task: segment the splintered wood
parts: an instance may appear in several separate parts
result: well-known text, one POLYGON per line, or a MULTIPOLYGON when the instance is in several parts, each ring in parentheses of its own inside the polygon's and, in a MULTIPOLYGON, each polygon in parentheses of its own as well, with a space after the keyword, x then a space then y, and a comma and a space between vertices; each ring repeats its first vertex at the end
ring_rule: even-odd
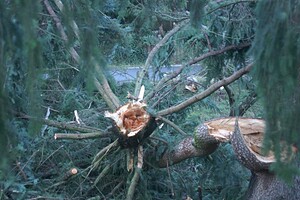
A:
MULTIPOLYGON (((239 118, 238 121, 239 128, 242 135, 247 146, 250 150, 254 154, 259 157, 264 156, 262 157, 267 157, 272 160, 274 159, 273 153, 271 151, 266 155, 263 154, 263 141, 265 126, 265 121, 261 119, 247 118, 239 118)), ((221 142, 226 142, 230 141, 232 135, 235 129, 236 118, 223 118, 204 123, 207 127, 210 135, 211 135, 221 142)))
POLYGON ((117 111, 113 113, 107 112, 105 112, 105 117, 106 117, 113 119, 119 130, 124 136, 130 137, 134 136, 146 126, 150 119, 150 115, 146 112, 145 107, 146 107, 146 103, 137 101, 139 102, 130 102, 117 109, 117 111))

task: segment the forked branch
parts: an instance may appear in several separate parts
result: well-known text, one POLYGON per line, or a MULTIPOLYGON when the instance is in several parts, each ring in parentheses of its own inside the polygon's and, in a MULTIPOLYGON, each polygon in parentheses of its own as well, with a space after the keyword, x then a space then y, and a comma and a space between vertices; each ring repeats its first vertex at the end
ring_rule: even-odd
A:
POLYGON ((165 77, 160 80, 156 86, 152 90, 145 98, 145 101, 149 100, 151 98, 169 81, 175 78, 180 74, 181 74, 185 67, 195 64, 212 56, 214 56, 222 54, 228 51, 234 50, 238 50, 249 47, 250 45, 250 43, 243 43, 238 45, 233 45, 227 46, 221 49, 217 50, 211 51, 193 59, 188 62, 180 67, 179 69, 170 75, 165 77))
POLYGON ((202 92, 193 96, 185 101, 179 104, 160 111, 156 114, 159 116, 167 115, 172 113, 180 111, 193 104, 205 98, 210 95, 221 87, 229 84, 240 78, 242 76, 250 71, 253 65, 253 63, 252 63, 247 66, 237 71, 233 74, 232 75, 217 82, 213 84, 205 90, 202 92))
POLYGON ((184 21, 180 23, 176 26, 163 37, 162 40, 159 41, 151 51, 148 56, 144 66, 142 70, 139 73, 137 78, 136 83, 134 94, 136 97, 139 92, 142 85, 142 82, 144 77, 148 71, 149 68, 152 62, 155 55, 164 44, 176 33, 183 27, 186 25, 189 20, 184 20, 184 21))

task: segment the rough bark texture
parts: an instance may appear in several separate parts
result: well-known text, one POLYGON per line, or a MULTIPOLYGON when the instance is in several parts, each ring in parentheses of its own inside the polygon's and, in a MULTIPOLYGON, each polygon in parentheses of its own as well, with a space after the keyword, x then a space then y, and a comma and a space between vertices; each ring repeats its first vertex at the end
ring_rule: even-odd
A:
POLYGON ((287 184, 282 181, 277 179, 275 175, 267 171, 262 171, 260 172, 252 172, 252 175, 248 191, 246 197, 246 199, 253 200, 280 200, 278 199, 287 200, 299 200, 300 198, 300 177, 296 177, 290 187, 287 184))
POLYGON ((266 155, 262 155, 262 145, 265 123, 263 119, 241 118, 237 119, 232 117, 213 120, 202 124, 195 129, 194 138, 189 137, 182 141, 170 151, 164 154, 159 161, 158 166, 161 167, 166 167, 192 157, 199 156, 206 156, 214 152, 220 142, 226 142, 231 141, 234 150, 240 162, 246 167, 251 170, 252 175, 248 191, 246 195, 246 199, 253 200, 275 200, 280 199, 295 200, 300 199, 300 176, 295 177, 291 185, 289 185, 283 181, 279 180, 276 176, 269 171, 269 167, 271 163, 275 162, 274 156, 271 151, 266 155))
POLYGON ((231 142, 235 153, 240 162, 246 167, 252 171, 255 171, 268 170, 270 165, 271 164, 275 161, 272 159, 266 159, 265 160, 263 156, 257 155, 255 155, 255 152, 251 152, 250 148, 248 147, 242 134, 237 119, 235 126, 235 130, 233 134, 232 135, 231 142), (261 160, 256 157, 261 156, 261 160))
POLYGON ((253 200, 266 200, 264 199, 272 200, 276 200, 280 199, 284 200, 286 199, 291 200, 295 200, 300 199, 300 177, 298 176, 294 178, 293 182, 289 185, 283 181, 278 179, 275 174, 271 173, 269 170, 270 164, 273 163, 272 158, 274 156, 265 157, 258 155, 251 151, 249 147, 246 143, 239 125, 238 121, 236 121, 234 134, 233 132, 232 136, 231 141, 234 150, 240 162, 246 167, 251 170, 252 174, 251 179, 247 193, 246 199, 253 200))
POLYGON ((202 148, 196 148, 193 143, 194 143, 194 139, 192 137, 188 137, 183 140, 177 145, 169 152, 165 153, 161 159, 159 160, 158 167, 163 168, 180 162, 188 158, 204 156, 206 156, 210 154, 216 150, 218 146, 218 142, 213 142, 209 144, 211 145, 202 146, 202 148))

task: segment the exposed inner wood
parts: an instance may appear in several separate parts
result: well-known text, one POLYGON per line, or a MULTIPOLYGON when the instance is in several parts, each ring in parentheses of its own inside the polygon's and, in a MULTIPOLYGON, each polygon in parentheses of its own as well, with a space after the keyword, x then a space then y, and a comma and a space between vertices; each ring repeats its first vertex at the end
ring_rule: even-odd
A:
POLYGON ((137 102, 130 102, 126 104, 117 109, 117 111, 113 113, 107 112, 105 112, 105 117, 108 117, 114 120, 121 133, 125 136, 130 137, 134 136, 146 126, 150 119, 150 116, 145 109, 146 105, 145 103, 137 102))
MULTIPOLYGON (((238 123, 240 131, 249 150, 255 155, 257 159, 263 162, 275 162, 274 154, 271 151, 266 154, 263 150, 263 141, 265 126, 265 121, 261 119, 245 118, 239 118, 238 123)), ((216 138, 219 142, 226 142, 230 141, 232 135, 235 129, 236 118, 223 118, 204 123, 208 128, 209 134, 216 138)))

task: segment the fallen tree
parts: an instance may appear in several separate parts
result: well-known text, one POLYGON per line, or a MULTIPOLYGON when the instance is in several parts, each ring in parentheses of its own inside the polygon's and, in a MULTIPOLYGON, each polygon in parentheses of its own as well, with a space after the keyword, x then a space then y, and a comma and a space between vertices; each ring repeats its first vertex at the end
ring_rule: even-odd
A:
MULTIPOLYGON (((300 176, 295 176, 290 184, 278 179, 274 173, 269 169, 272 163, 276 162, 274 155, 271 151, 266 153, 263 148, 263 141, 265 126, 264 120, 251 118, 237 118, 231 117, 229 118, 225 118, 212 120, 198 126, 195 130, 193 138, 189 137, 183 140, 170 151, 164 154, 157 163, 157 167, 166 167, 184 160, 188 158, 201 156, 202 157, 207 156, 215 151, 220 143, 225 142, 229 142, 231 143, 237 157, 241 164, 251 170, 252 174, 247 194, 245 199, 300 199, 300 176)), ((296 147, 292 147, 293 156, 286 158, 286 153, 282 153, 282 159, 283 159, 289 162, 296 162, 293 159, 297 151, 296 147)))

